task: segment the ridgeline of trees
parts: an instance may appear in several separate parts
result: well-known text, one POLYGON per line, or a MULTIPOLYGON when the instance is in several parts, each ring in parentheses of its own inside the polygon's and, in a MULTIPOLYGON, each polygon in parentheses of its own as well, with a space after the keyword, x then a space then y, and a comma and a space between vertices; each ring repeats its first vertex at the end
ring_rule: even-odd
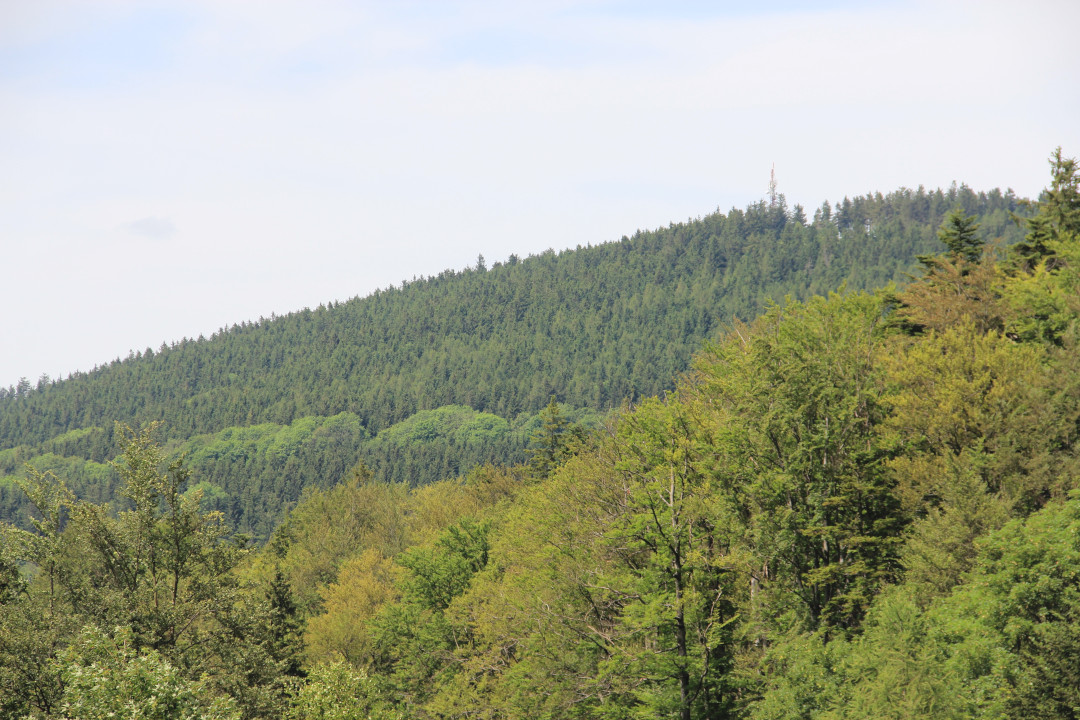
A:
POLYGON ((537 416, 553 395, 566 405, 602 414, 622 404, 671 390, 695 351, 727 321, 756 317, 769 299, 804 298, 842 285, 853 291, 905 280, 918 255, 934 251, 937 229, 950 209, 958 206, 981 217, 977 240, 1013 245, 1025 234, 1009 217, 1025 210, 1011 192, 978 193, 956 185, 946 191, 905 190, 823 204, 809 219, 801 207, 788 208, 783 196, 607 244, 445 273, 346 302, 224 329, 207 340, 186 340, 56 382, 45 379, 0 391, 0 517, 27 527, 29 507, 14 482, 26 462, 64 476, 78 497, 100 503, 114 498, 119 478, 106 463, 119 447, 114 423, 162 422, 161 437, 171 454, 189 453, 189 465, 203 484, 205 507, 222 511, 229 525, 265 539, 306 487, 329 487, 363 458, 378 479, 423 484, 463 473, 480 463, 521 463, 537 416), (489 423, 473 433, 382 433, 398 423, 452 428, 456 422, 480 422, 489 423))
POLYGON ((542 410, 553 393, 561 402, 602 411, 673 388, 673 378, 688 369, 691 355, 726 321, 757 317, 769 299, 804 298, 846 285, 851 291, 903 280, 919 255, 935 249, 937 227, 955 205, 981 217, 980 238, 1012 244, 1024 235, 1009 218, 1020 206, 1011 192, 974 193, 964 185, 946 191, 905 190, 823 205, 809 221, 801 208, 789 209, 782 196, 725 214, 721 213, 610 243, 532 257, 420 279, 366 297, 223 329, 208 339, 187 339, 54 382, 44 378, 0 391, 0 449, 43 443, 66 433, 97 427, 104 432, 68 438, 66 451, 99 462, 115 453, 114 421, 136 424, 165 420, 165 438, 179 439, 262 423, 286 425, 301 417, 354 413, 371 434, 424 410, 459 404, 508 419, 542 410))

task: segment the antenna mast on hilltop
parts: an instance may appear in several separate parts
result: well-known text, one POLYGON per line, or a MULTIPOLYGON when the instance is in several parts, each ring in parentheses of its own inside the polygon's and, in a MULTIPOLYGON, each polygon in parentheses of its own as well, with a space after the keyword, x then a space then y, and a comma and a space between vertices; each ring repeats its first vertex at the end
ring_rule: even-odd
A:
POLYGON ((775 163, 773 163, 770 175, 769 191, 768 194, 770 208, 775 208, 777 204, 777 198, 775 174, 775 163))

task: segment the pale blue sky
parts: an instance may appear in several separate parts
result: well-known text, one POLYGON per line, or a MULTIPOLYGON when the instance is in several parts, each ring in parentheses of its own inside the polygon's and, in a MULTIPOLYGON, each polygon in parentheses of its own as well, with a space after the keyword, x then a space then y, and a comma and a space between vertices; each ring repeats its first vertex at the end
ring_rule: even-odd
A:
POLYGON ((965 182, 975 188, 1012 187, 1022 195, 1035 195, 1047 180, 1046 158, 1055 146, 1080 156, 1080 72, 1073 35, 1080 24, 1080 4, 1069 2, 710 3, 706 2, 284 2, 107 0, 0 2, 0 306, 0 385, 83 370, 138 349, 217 330, 221 326, 367 293, 411 277, 517 255, 594 243, 750 202, 764 195, 772 163, 787 200, 812 207, 865 192, 965 182))

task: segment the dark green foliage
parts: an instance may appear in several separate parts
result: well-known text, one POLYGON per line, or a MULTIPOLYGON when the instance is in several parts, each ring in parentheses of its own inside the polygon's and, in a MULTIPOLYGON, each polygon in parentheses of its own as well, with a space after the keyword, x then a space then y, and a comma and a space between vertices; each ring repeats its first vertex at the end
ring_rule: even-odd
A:
POLYGON ((1024 221, 1027 229, 1024 239, 1010 248, 1010 256, 1021 271, 1030 272, 1036 269, 1040 265, 1049 261, 1052 265, 1054 252, 1052 248, 1054 232, 1050 218, 1043 214, 1038 214, 1024 221))
POLYGON ((572 424, 563 415, 553 395, 548 405, 540 414, 541 426, 531 435, 528 466, 533 475, 539 478, 547 478, 555 468, 573 455, 575 445, 579 445, 584 441, 585 431, 581 426, 572 424))
POLYGON ((1050 158, 1051 172, 1051 183, 1034 205, 1038 217, 1044 218, 1049 226, 1049 235, 1057 241, 1080 232, 1080 166, 1075 158, 1065 158, 1059 146, 1050 158))
MULTIPOLYGON (((486 270, 449 271, 358 299, 223 329, 208 340, 186 340, 36 389, 6 392, 0 400, 0 446, 35 445, 80 428, 111 427, 111 422, 168 419, 167 434, 180 438, 256 423, 287 424, 300 417, 352 412, 373 432, 424 410, 457 403, 507 418, 541 409, 553 394, 575 405, 603 409, 671 387, 672 379, 687 367, 691 353, 724 320, 755 317, 767 299, 824 292, 846 282, 851 289, 876 286, 903 276, 917 253, 932 250, 936 229, 948 207, 958 205, 982 215, 984 232, 1020 237, 1004 218, 1017 208, 1017 198, 997 192, 976 194, 965 187, 944 192, 909 191, 845 200, 834 215, 807 225, 787 220, 783 211, 760 204, 602 245, 540 255, 486 270)), ((101 461, 114 447, 110 430, 67 440, 65 452, 101 461)))
POLYGON ((269 603, 268 633, 270 654, 280 665, 281 671, 285 676, 300 677, 304 675, 301 665, 301 658, 303 622, 293 596, 288 581, 278 568, 267 589, 267 599, 269 603))
POLYGON ((1051 167, 1051 184, 1035 202, 1026 201, 1022 204, 1033 213, 1028 217, 1016 216, 1016 222, 1029 230, 1024 239, 1012 248, 1012 254, 1029 272, 1041 260, 1049 260, 1054 254, 1051 246, 1055 243, 1080 233, 1080 167, 1075 158, 1065 158, 1059 146, 1049 160, 1051 167))
POLYGON ((952 257, 960 258, 969 262, 976 262, 981 258, 985 244, 978 232, 979 226, 975 216, 966 214, 963 210, 958 208, 949 214, 938 233, 938 237, 945 246, 952 257))
MULTIPOLYGON (((752 324, 734 323, 722 341, 708 347, 674 394, 637 403, 612 420, 608 432, 521 493, 518 506, 496 519, 486 570, 444 596, 437 615, 424 616, 415 602, 384 606, 383 645, 412 648, 369 669, 392 679, 387 697, 407 697, 407 714, 420 717, 715 718, 1075 717, 1080 706, 1076 657, 1080 649, 1078 500, 1063 502, 1077 478, 1077 363, 1073 345, 1080 308, 1065 301, 1058 309, 1062 346, 1001 332, 1038 308, 1007 297, 1029 278, 1004 274, 991 258, 943 258, 908 294, 924 308, 944 305, 944 276, 980 287, 997 321, 958 311, 927 313, 924 333, 901 335, 885 316, 893 310, 884 295, 840 294, 774 307, 752 324)), ((1078 265, 1069 262, 1036 277, 1059 288, 1075 288, 1078 265)), ((557 439, 566 429, 551 403, 544 426, 557 439)), ((1076 258, 1076 240, 1055 244, 1062 258, 1076 258)), ((958 215, 961 240, 975 221, 958 215)))
POLYGON ((1065 272, 1068 267, 1080 264, 1080 252, 1077 241, 1080 237, 1080 170, 1075 159, 1063 157, 1059 147, 1050 160, 1052 180, 1051 187, 1042 193, 1038 202, 1028 204, 1035 214, 1026 220, 1018 219, 1028 230, 1024 240, 1012 249, 1009 273, 1017 278, 1008 294, 1008 301, 1022 311, 1010 329, 1015 337, 1026 340, 1036 339, 1060 347, 1064 345, 1069 326, 1080 307, 1080 281, 1075 273, 1065 272))
MULTIPOLYGON (((228 428, 213 435, 197 436, 173 449, 172 456, 184 458, 184 466, 199 479, 198 484, 186 489, 186 493, 199 492, 202 510, 221 512, 230 526, 249 532, 261 539, 268 537, 287 507, 298 499, 304 487, 326 487, 342 479, 361 456, 361 445, 369 436, 355 415, 343 413, 330 418, 314 417, 300 418, 286 427, 269 423, 243 428, 228 428)), ((65 478, 65 484, 80 498, 97 504, 116 498, 121 477, 111 465, 53 453, 37 454, 26 448, 8 450, 0 459, 0 478, 9 473, 13 480, 21 470, 24 463, 65 478)), ((13 482, 6 489, 0 484, 0 511, 21 526, 28 526, 26 501, 13 482)))
POLYGON ((6 542, 0 546, 0 608, 14 600, 24 592, 26 584, 21 572, 20 562, 13 548, 6 542))

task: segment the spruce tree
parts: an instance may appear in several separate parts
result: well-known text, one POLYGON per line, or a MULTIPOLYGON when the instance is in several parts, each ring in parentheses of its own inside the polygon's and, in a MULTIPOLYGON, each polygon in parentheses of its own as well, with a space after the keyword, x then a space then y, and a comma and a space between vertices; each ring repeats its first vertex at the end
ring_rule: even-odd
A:
POLYGON ((938 233, 938 237, 948 249, 949 255, 955 258, 961 258, 972 263, 977 262, 981 259, 984 243, 980 238, 978 232, 979 225, 976 216, 966 214, 959 206, 948 215, 938 233))

